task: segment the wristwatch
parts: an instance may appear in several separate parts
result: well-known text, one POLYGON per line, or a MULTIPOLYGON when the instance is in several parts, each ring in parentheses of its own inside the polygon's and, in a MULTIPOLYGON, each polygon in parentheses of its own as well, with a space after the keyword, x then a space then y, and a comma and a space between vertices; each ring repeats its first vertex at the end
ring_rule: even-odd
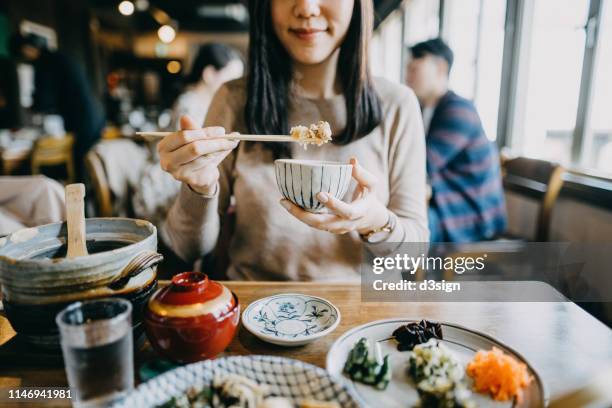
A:
POLYGON ((362 240, 368 243, 378 243, 383 241, 390 236, 390 235, 394 230, 397 223, 396 216, 391 212, 389 212, 388 220, 384 226, 375 229, 365 234, 360 234, 362 240))

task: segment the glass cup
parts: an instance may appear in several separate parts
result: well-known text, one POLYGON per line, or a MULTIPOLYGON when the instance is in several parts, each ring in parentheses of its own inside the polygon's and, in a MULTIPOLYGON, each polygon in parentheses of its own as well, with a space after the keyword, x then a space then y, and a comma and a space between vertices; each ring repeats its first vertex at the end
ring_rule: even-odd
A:
POLYGON ((133 342, 131 320, 132 304, 124 299, 100 299, 71 304, 57 315, 56 320, 60 333, 65 366, 74 406, 79 407, 102 407, 110 405, 120 399, 134 387, 133 342))

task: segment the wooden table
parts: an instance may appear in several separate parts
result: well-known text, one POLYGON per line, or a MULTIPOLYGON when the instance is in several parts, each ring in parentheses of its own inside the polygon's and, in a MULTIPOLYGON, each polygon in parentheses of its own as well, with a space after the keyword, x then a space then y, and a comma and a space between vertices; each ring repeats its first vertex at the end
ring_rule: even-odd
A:
MULTIPOLYGON (((253 300, 276 293, 296 292, 321 296, 331 301, 340 308, 342 316, 341 321, 334 333, 309 345, 297 348, 284 348, 261 342, 241 327, 237 336, 227 350, 226 354, 267 354, 296 358, 323 367, 327 351, 335 339, 351 328, 373 320, 397 317, 416 319, 424 318, 456 323, 492 335, 516 350, 529 360, 542 377, 546 387, 553 398, 565 392, 571 387, 578 385, 606 367, 612 366, 612 331, 571 302, 524 303, 364 303, 360 301, 361 292, 359 284, 243 282, 231 282, 226 284, 239 296, 243 310, 253 300)), ((19 367, 3 367, 0 361, 0 387, 18 387, 67 386, 63 368, 19 367)), ((0 316, 0 345, 14 334, 5 319, 0 316)), ((26 405, 12 405, 17 408, 26 405)))

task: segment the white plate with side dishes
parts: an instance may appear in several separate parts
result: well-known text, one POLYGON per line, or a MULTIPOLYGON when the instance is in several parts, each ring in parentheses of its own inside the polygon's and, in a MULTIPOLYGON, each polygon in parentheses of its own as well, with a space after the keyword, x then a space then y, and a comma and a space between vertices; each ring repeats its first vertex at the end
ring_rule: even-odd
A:
POLYGON ((262 340, 277 345, 290 347, 304 345, 325 336, 335 330, 341 319, 340 311, 332 303, 325 299, 308 295, 296 293, 274 295, 254 301, 246 308, 242 315, 243 326, 251 333, 262 340))
MULTIPOLYGON (((398 343, 393 337, 393 332, 401 326, 411 323, 418 323, 418 320, 400 319, 391 319, 371 322, 348 331, 335 341, 327 354, 326 367, 332 377, 342 379, 361 405, 369 407, 383 407, 388 408, 417 406, 421 399, 414 382, 409 374, 410 351, 398 351, 398 343), (351 349, 362 338, 366 338, 371 346, 372 353, 376 354, 376 342, 380 345, 381 356, 389 355, 388 359, 392 377, 385 390, 380 390, 371 385, 367 385, 353 380, 343 371, 351 349)), ((473 379, 465 372, 463 383, 471 393, 469 398, 474 405, 483 408, 492 407, 545 408, 548 399, 543 382, 538 374, 528 362, 518 353, 509 347, 489 336, 458 325, 440 322, 443 340, 434 340, 452 354, 462 371, 479 350, 488 351, 495 347, 518 362, 524 364, 531 381, 522 390, 522 399, 520 403, 514 399, 507 401, 496 401, 488 394, 481 394, 472 389, 473 379)), ((427 322, 427 324, 434 324, 437 322, 427 322)))

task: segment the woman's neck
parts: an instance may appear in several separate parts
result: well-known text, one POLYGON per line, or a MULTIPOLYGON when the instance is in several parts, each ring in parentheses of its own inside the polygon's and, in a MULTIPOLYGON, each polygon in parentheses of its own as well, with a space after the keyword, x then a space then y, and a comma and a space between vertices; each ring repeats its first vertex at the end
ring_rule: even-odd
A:
POLYGON ((339 53, 339 49, 334 52, 324 61, 318 64, 307 65, 293 62, 293 73, 294 83, 300 96, 316 99, 329 98, 341 94, 342 90, 337 72, 337 68, 339 53))

